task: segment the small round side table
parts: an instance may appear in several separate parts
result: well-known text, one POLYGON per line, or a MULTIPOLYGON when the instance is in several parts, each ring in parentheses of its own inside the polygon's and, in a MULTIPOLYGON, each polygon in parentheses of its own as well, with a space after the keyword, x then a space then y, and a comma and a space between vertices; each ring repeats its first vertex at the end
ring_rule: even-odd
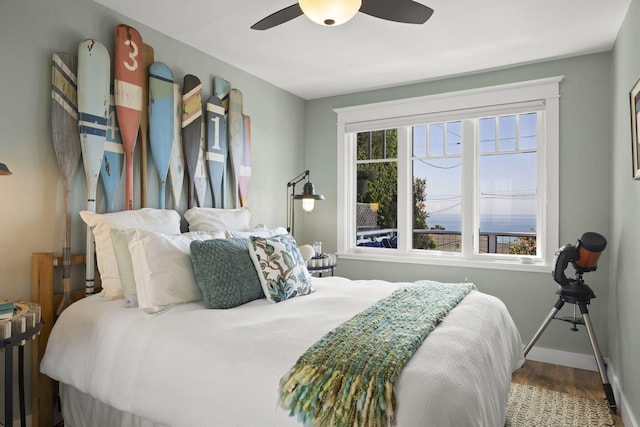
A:
POLYGON ((328 272, 333 276, 336 265, 336 259, 335 255, 321 254, 323 255, 311 257, 307 263, 307 269, 310 274, 318 274, 319 277, 322 277, 323 273, 328 272))
POLYGON ((0 338, 2 342, 0 349, 4 352, 5 364, 5 426, 13 426, 13 347, 18 346, 19 378, 20 419, 22 427, 26 426, 25 402, 24 389, 24 346, 27 340, 32 340, 39 334, 42 326, 40 307, 38 304, 21 301, 17 301, 12 316, 5 319, 0 320, 0 338))

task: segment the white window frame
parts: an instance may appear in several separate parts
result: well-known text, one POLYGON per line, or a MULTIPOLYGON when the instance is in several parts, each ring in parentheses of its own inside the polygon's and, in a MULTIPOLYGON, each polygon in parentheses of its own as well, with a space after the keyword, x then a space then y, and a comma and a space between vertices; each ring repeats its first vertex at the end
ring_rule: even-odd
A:
MULTIPOLYGON (((559 87, 564 75, 542 79, 447 93, 334 109, 337 116, 337 149, 338 153, 337 188, 337 229, 338 255, 346 259, 486 268, 526 271, 550 271, 553 261, 553 255, 558 246, 559 237, 559 87), (411 188, 412 178, 410 144, 399 143, 405 138, 411 138, 405 128, 421 121, 433 122, 441 118, 462 118, 476 116, 480 110, 483 115, 505 114, 505 107, 514 112, 523 112, 534 107, 543 113, 538 124, 539 134, 537 172, 538 209, 537 220, 542 242, 538 242, 538 253, 535 257, 525 256, 487 254, 477 255, 471 250, 474 233, 466 231, 478 225, 478 218, 462 214, 463 247, 467 248, 463 253, 419 250, 412 249, 411 234, 407 232, 412 222, 412 205, 408 199, 409 193, 401 188, 411 188), (355 245, 356 227, 355 221, 356 143, 356 132, 398 128, 398 249, 360 247, 355 245)), ((475 182, 478 173, 477 162, 463 167, 463 180, 475 182)))

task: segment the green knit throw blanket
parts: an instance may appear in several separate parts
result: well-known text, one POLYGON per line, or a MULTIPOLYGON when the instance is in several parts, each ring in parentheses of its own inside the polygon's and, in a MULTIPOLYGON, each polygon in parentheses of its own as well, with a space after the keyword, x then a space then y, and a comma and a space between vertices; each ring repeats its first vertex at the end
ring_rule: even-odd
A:
POLYGON ((394 424, 396 403, 394 385, 402 369, 429 333, 475 286, 471 283, 449 284, 427 281, 419 281, 414 284, 402 287, 327 334, 306 351, 298 360, 295 365, 280 381, 280 404, 306 426, 339 427, 367 426, 378 427, 394 424))

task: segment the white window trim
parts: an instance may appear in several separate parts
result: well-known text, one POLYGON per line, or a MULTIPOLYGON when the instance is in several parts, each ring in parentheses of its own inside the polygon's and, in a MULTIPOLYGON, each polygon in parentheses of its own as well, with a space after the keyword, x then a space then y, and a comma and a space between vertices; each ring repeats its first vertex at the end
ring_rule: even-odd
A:
MULTIPOLYGON (((550 271, 553 261, 553 255, 558 246, 559 234, 559 85, 564 75, 542 79, 377 103, 334 109, 337 116, 337 179, 338 187, 337 210, 337 250, 339 257, 347 259, 403 263, 414 263, 435 265, 527 271, 550 271), (356 146, 350 138, 355 138, 354 132, 368 130, 404 126, 421 116, 429 116, 432 120, 435 115, 457 111, 464 115, 466 110, 480 109, 490 112, 492 107, 501 108, 508 104, 513 104, 515 110, 530 102, 544 103, 546 126, 545 142, 538 147, 539 158, 546 160, 538 162, 538 188, 545 203, 540 203, 538 215, 539 227, 545 233, 544 247, 537 246, 540 256, 535 262, 531 257, 495 256, 483 254, 482 258, 466 256, 460 253, 432 251, 402 250, 400 244, 398 250, 356 247, 355 242, 355 193, 355 176, 356 146)), ((412 173, 399 161, 398 168, 398 182, 409 186, 412 173)), ((412 222, 398 213, 399 238, 410 239, 405 233, 399 233, 412 222)), ((405 206, 410 202, 404 199, 406 191, 398 191, 398 206, 405 206)), ((463 179, 474 179, 466 171, 463 179)), ((404 155, 399 143, 399 160, 404 155)), ((473 233, 467 233, 469 240, 473 233)), ((540 122, 539 129, 545 128, 540 122)))

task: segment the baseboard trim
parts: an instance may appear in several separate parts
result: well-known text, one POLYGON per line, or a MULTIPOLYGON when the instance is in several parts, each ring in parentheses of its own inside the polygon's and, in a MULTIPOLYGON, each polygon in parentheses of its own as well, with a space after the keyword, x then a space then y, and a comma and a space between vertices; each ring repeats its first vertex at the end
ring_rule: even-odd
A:
POLYGON ((620 414, 624 423, 625 427, 640 427, 638 420, 633 413, 630 405, 629 405, 625 395, 621 390, 619 378, 616 373, 615 369, 612 365, 608 365, 607 369, 608 375, 619 409, 620 414))
POLYGON ((569 367, 594 371, 598 372, 597 364, 594 356, 545 348, 539 347, 533 347, 527 356, 527 359, 569 367))

